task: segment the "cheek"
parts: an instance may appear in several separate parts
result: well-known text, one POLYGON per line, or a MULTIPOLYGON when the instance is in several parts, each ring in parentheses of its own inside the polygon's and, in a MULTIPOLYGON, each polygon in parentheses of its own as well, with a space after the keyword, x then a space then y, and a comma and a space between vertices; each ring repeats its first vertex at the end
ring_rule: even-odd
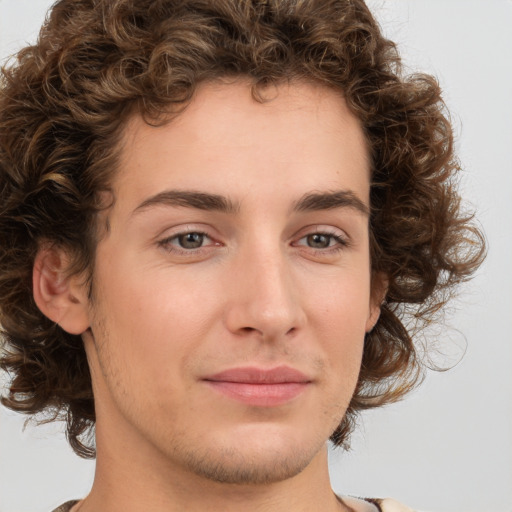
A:
POLYGON ((124 371, 133 378, 150 380, 147 385, 156 387, 167 386, 175 386, 185 369, 194 358, 211 330, 216 318, 220 318, 222 306, 215 298, 217 292, 202 279, 191 280, 179 273, 142 271, 127 278, 121 266, 115 271, 111 269, 103 273, 99 308, 103 313, 103 321, 108 332, 110 358, 114 361, 120 361, 124 371))
POLYGON ((359 372, 365 338, 367 321, 370 313, 369 274, 363 270, 343 277, 337 276, 326 283, 314 293, 308 293, 309 320, 312 329, 324 343, 324 348, 329 356, 329 364, 338 371, 342 370, 345 375, 349 374, 356 379, 359 372))

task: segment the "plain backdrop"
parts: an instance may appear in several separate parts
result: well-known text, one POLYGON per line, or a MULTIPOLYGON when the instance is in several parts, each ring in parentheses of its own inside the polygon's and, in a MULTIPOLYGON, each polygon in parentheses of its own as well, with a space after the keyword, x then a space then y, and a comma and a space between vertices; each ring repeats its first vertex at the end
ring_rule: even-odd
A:
MULTIPOLYGON (((337 492, 363 496, 392 496, 420 510, 436 512, 512 512, 512 105, 512 1, 505 0, 371 0, 370 4, 388 36, 398 42, 409 71, 423 70, 435 74, 441 83, 455 124, 459 154, 464 164, 463 188, 465 197, 475 207, 488 239, 489 251, 487 260, 472 283, 465 287, 445 325, 432 335, 448 356, 437 361, 455 362, 465 347, 466 354, 449 372, 430 372, 423 386, 402 403, 365 414, 362 418, 350 452, 331 451, 331 471, 333 486, 337 492)), ((0 512, 47 512, 67 499, 85 496, 92 482, 95 462, 79 460, 69 449, 62 433, 62 425, 23 428, 24 419, 0 406, 0 512)), ((51 4, 50 0, 0 0, 0 58, 4 58, 35 38, 46 11, 51 4)))

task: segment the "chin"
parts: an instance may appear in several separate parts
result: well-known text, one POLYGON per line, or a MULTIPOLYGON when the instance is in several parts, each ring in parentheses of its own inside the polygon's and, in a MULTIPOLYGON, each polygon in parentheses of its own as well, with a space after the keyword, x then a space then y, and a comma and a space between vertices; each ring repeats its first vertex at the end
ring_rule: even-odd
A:
POLYGON ((199 476, 215 482, 242 485, 267 485, 285 480, 294 477, 303 471, 319 453, 326 444, 323 440, 300 439, 296 431, 291 434, 281 429, 259 429, 249 428, 244 432, 234 433, 227 439, 221 440, 217 439, 212 441, 210 445, 202 450, 198 447, 187 455, 187 468, 199 476))
POLYGON ((311 457, 304 453, 296 452, 287 456, 280 455, 273 452, 261 453, 257 456, 250 456, 234 448, 221 454, 210 453, 205 456, 192 456, 189 460, 189 469, 196 474, 211 481, 225 484, 248 485, 267 485, 290 479, 303 471, 311 461, 311 457))

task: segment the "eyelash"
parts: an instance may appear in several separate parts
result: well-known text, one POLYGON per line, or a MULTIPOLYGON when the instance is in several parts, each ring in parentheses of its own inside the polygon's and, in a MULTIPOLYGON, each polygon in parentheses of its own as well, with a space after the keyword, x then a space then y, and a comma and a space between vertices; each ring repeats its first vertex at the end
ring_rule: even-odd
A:
MULTIPOLYGON (((158 245, 166 250, 167 252, 174 253, 181 255, 196 255, 202 250, 207 249, 208 246, 201 246, 197 248, 185 248, 174 245, 172 242, 188 235, 198 235, 202 237, 211 240, 213 239, 206 233, 198 230, 190 230, 177 233, 158 242, 158 245)), ((214 243, 210 245, 221 245, 214 242, 214 243)))
POLYGON ((318 248, 307 246, 303 246, 314 251, 317 254, 334 254, 339 252, 349 247, 350 244, 347 238, 346 238, 334 233, 326 231, 315 231, 302 236, 298 241, 314 236, 321 236, 329 238, 329 245, 324 248, 318 248), (335 243, 334 245, 330 245, 333 240, 335 243))
MULTIPOLYGON (((158 245, 170 253, 187 256, 191 256, 196 255, 212 246, 220 246, 221 244, 216 242, 205 232, 198 230, 190 230, 177 233, 158 242, 158 245), (188 235, 199 235, 202 239, 203 243, 205 238, 211 240, 213 243, 195 248, 186 248, 177 246, 172 242, 178 241, 180 237, 184 237, 188 235)), ((337 253, 349 247, 350 243, 346 238, 334 233, 326 231, 313 231, 299 238, 293 245, 299 247, 305 247, 317 254, 325 255, 337 253), (329 238, 329 245, 324 248, 317 248, 299 244, 300 241, 313 236, 321 236, 329 238), (335 245, 330 245, 333 240, 335 245)))

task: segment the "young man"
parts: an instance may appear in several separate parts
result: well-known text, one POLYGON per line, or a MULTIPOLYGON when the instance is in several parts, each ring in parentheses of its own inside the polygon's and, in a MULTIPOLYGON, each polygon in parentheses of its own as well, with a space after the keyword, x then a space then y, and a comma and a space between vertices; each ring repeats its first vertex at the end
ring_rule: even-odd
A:
POLYGON ((481 236, 459 212, 451 134, 437 85, 431 77, 402 78, 394 45, 384 39, 363 1, 235 0, 62 0, 56 4, 36 46, 21 51, 17 64, 5 70, 0 100, 0 305, 5 349, 0 363, 14 376, 4 405, 29 414, 52 408, 67 417, 69 442, 80 456, 96 456, 96 476, 90 495, 59 509, 78 511, 278 511, 399 510, 395 504, 336 497, 328 482, 326 440, 345 446, 357 411, 399 399, 418 381, 421 366, 403 321, 414 306, 417 320, 428 322, 454 287, 472 273, 482 258, 481 236), (86 442, 94 428, 95 444, 86 442))

